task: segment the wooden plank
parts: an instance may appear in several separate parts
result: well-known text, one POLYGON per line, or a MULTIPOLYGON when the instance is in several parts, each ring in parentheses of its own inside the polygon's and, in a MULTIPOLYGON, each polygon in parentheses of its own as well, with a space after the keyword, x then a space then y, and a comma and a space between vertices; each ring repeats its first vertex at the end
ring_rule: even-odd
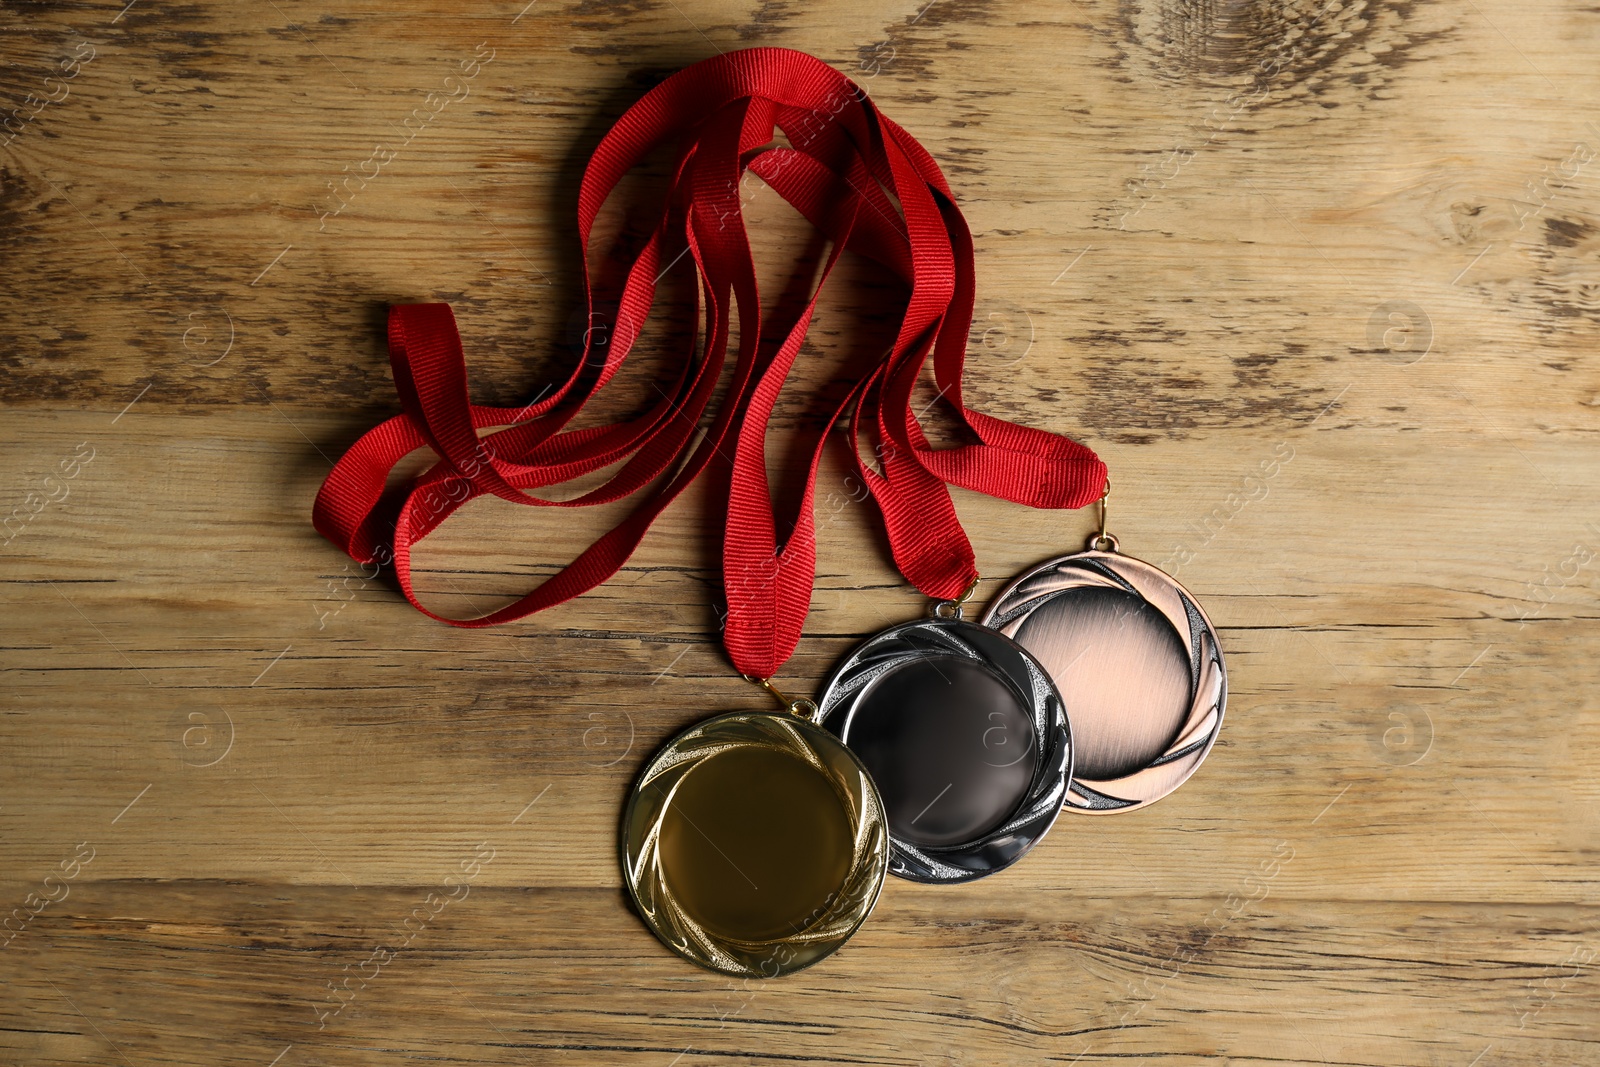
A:
MULTIPOLYGON (((1239 7, 951 0, 897 4, 638 2, 327 7, 282 1, 262 8, 104 3, 1 12, 0 118, 22 107, 0 156, 0 243, 4 250, 0 665, 0 912, 16 907, 0 960, 0 1049, 24 1064, 659 1063, 1312 1063, 1482 1066, 1594 1060, 1600 769, 1594 644, 1600 382, 1600 203, 1595 12, 1573 4, 1266 3, 1239 7), (474 632, 435 625, 314 534, 309 504, 333 456, 396 405, 381 341, 385 304, 443 298, 456 306, 483 401, 526 400, 570 364, 583 323, 572 205, 583 163, 608 124, 660 77, 716 51, 761 43, 807 49, 855 77, 943 163, 976 235, 981 283, 966 399, 981 410, 1082 437, 1113 467, 1112 525, 1127 550, 1169 568, 1207 604, 1229 656, 1231 699, 1219 745, 1192 783, 1151 809, 1112 819, 1065 818, 1022 866, 951 891, 892 881, 861 935, 824 964, 776 982, 743 984, 690 968, 657 944, 627 908, 613 838, 626 787, 657 743, 705 713, 756 704, 719 649, 707 500, 694 492, 670 509, 623 573, 593 594, 511 627, 474 632), (460 100, 414 114, 467 59, 478 63, 460 100), (440 905, 445 878, 487 847, 469 896, 440 905)), ((467 614, 547 576, 620 514, 534 510, 476 503, 418 550, 427 602, 467 614)), ((782 677, 805 690, 861 635, 921 612, 831 454, 820 492, 820 572, 806 639, 782 677)), ((894 282, 852 261, 825 295, 770 458, 781 490, 795 486, 794 444, 821 432, 828 384, 892 337, 894 282)), ((990 592, 1021 567, 1083 542, 1091 516, 1040 513, 957 492, 990 592)), ((749 184, 764 293, 809 270, 810 234, 769 191, 749 184)), ((665 322, 592 416, 614 420, 646 403, 687 334, 665 322)), ((647 168, 623 192, 643 203, 660 172, 647 168)))

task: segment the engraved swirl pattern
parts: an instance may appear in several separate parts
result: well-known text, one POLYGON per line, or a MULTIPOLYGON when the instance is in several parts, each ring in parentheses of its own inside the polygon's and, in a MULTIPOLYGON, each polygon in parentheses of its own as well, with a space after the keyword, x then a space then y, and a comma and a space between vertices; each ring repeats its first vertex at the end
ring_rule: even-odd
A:
POLYGON ((1021 697, 1028 713, 1039 758, 1028 790, 1016 811, 999 826, 978 838, 949 848, 921 846, 892 833, 891 874, 921 882, 963 882, 997 871, 1017 861, 1048 831, 1062 808, 1071 774, 1073 748, 1069 725, 1053 681, 1037 662, 1010 639, 989 628, 961 620, 929 619, 898 625, 876 635, 855 649, 830 678, 819 703, 823 724, 849 741, 850 716, 858 698, 883 676, 923 657, 956 655, 968 659, 1001 678, 1021 697))
POLYGON ((622 853, 625 880, 641 916, 663 942, 687 959, 723 973, 746 977, 772 977, 803 968, 834 952, 867 918, 881 889, 888 862, 888 837, 882 803, 868 775, 848 750, 827 732, 795 716, 742 711, 716 717, 691 727, 664 746, 645 769, 633 790, 624 819, 622 853), (851 831, 852 847, 846 878, 817 917, 794 935, 768 940, 737 940, 705 930, 676 898, 663 864, 660 846, 663 823, 677 788, 700 763, 730 749, 749 746, 783 752, 812 766, 829 781, 842 802, 851 831))
MULTIPOLYGON (((1181 642, 1187 660, 1190 685, 1187 706, 1164 752, 1131 773, 1107 779, 1074 778, 1065 803, 1074 810, 1098 814, 1130 809, 1152 803, 1176 789, 1201 765, 1220 731, 1227 691, 1224 661, 1214 628, 1191 595, 1161 570, 1143 561, 1115 552, 1087 551, 1043 564, 1020 576, 997 596, 984 616, 985 624, 1016 638, 1026 621, 1048 603, 1074 590, 1105 589, 1131 595, 1165 617, 1181 642)), ((1057 680, 1071 716, 1073 693, 1071 684, 1058 676, 1057 680)))

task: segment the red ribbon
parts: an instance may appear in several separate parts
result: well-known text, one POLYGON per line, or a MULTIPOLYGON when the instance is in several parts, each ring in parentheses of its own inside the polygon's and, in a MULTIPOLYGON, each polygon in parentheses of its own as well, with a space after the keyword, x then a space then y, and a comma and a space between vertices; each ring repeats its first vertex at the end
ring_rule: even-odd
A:
POLYGON ((1107 469, 1092 451, 1062 436, 992 418, 964 406, 960 384, 975 293, 971 235, 938 166, 918 142, 881 114, 859 87, 814 57, 788 49, 759 48, 719 55, 681 71, 650 91, 618 120, 590 159, 580 188, 578 222, 585 263, 586 324, 614 305, 616 328, 584 333, 584 358, 556 392, 524 408, 475 405, 468 397, 464 354, 452 312, 447 304, 397 305, 389 313, 390 358, 403 412, 369 431, 342 456, 317 496, 313 522, 320 532, 359 562, 383 561, 386 543, 407 600, 433 619, 475 628, 515 620, 593 589, 620 569, 659 513, 710 465, 727 491, 723 576, 728 608, 725 642, 735 667, 749 676, 769 678, 796 648, 809 606, 816 558, 813 494, 826 434, 818 438, 792 531, 780 547, 765 458, 767 423, 807 331, 822 285, 846 248, 879 262, 905 280, 910 294, 891 350, 862 372, 832 421, 847 415, 855 469, 879 507, 896 564, 908 581, 933 599, 959 598, 977 576, 973 553, 955 512, 946 483, 1036 507, 1076 509, 1100 497, 1107 469), (660 481, 630 514, 559 572, 513 604, 476 619, 446 619, 419 603, 411 582, 410 549, 466 501, 489 493, 526 506, 577 507, 616 501, 660 481), (652 408, 626 423, 567 430, 583 404, 620 371, 654 304, 657 277, 686 249, 698 269, 705 324, 652 408), (748 167, 833 241, 821 282, 777 349, 762 352, 760 299, 738 189, 748 167), (615 292, 598 295, 586 269, 591 228, 603 204, 625 173, 650 151, 671 142, 677 149, 662 217, 615 292), (969 432, 972 444, 932 449, 911 406, 912 389, 930 355, 940 395, 969 432), (384 504, 385 481, 400 459, 426 446, 441 460, 409 484, 397 514, 384 504), (734 306, 739 338, 729 385, 704 440, 689 450, 724 367, 734 306), (574 499, 552 501, 528 494, 622 462, 604 484, 574 499), (791 148, 771 145, 774 126, 785 133, 791 148), (881 470, 863 456, 864 439, 881 470))

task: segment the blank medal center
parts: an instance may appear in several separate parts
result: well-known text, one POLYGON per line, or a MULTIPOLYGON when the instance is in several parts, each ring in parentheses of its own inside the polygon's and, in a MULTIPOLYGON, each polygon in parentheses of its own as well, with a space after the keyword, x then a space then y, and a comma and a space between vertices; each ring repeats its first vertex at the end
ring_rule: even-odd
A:
POLYGON ((1166 617, 1139 597, 1117 589, 1079 588, 1061 593, 1027 617, 1014 638, 1035 655, 1055 680, 1071 725, 1076 777, 1094 781, 1109 781, 1132 774, 1162 755, 1178 736, 1192 699, 1190 664, 1183 642, 1166 617))
POLYGON ((877 678, 860 696, 851 715, 846 740, 865 765, 879 788, 892 832, 901 839, 929 848, 970 843, 1002 824, 1014 812, 1030 786, 1038 759, 1032 723, 1017 693, 974 661, 950 655, 915 658, 877 678))
POLYGON ((852 854, 852 837, 843 801, 821 771, 784 752, 750 748, 734 748, 709 757, 690 771, 679 785, 662 817, 659 847, 665 878, 679 904, 709 933, 732 940, 761 941, 793 936, 821 916, 846 879, 852 854))

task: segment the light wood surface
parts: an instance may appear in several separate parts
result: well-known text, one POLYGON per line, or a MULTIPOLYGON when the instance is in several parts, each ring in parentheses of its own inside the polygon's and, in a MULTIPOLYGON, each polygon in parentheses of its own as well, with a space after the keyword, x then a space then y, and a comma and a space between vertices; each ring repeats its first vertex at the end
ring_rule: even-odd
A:
MULTIPOLYGON (((16 110, 0 160, 4 479, 0 630, 0 911, 13 915, 0 957, 0 1063, 270 1066, 364 1064, 1314 1064, 1464 1067, 1600 1063, 1600 668, 1596 664, 1600 400, 1600 11, 1581 3, 1254 2, 627 2, 130 4, 0 6, 0 116, 16 110), (476 396, 499 403, 530 396, 569 362, 576 329, 575 178, 604 128, 648 86, 693 60, 756 43, 803 48, 851 74, 943 163, 977 237, 981 293, 968 392, 974 407, 1082 437, 1113 469, 1112 526, 1126 550, 1175 570, 1220 625, 1233 689, 1220 742, 1198 775, 1167 801, 1121 818, 1065 818, 1024 864, 955 890, 890 881, 870 922, 840 954, 801 974, 748 985, 689 967, 657 943, 627 907, 614 852, 624 791, 654 745, 707 712, 761 704, 723 659, 710 604, 717 582, 700 497, 674 505, 622 574, 594 594, 511 627, 467 632, 429 622, 313 533, 309 506, 331 457, 396 405, 381 342, 386 303, 451 300, 470 346, 476 396), (372 169, 376 145, 395 153, 336 213, 329 184, 372 169), (438 905, 445 878, 486 855, 466 898, 438 905), (493 54, 462 84, 461 61, 493 54)), ((537 513, 492 502, 474 506, 420 550, 429 601, 462 614, 519 590, 577 552, 607 516, 537 513)), ((924 607, 892 571, 864 507, 824 516, 820 575, 807 637, 782 677, 808 688, 855 639, 924 607)), ((1038 513, 963 493, 957 503, 989 577, 1081 545, 1092 516, 1038 513)), ((814 385, 887 328, 882 280, 851 266, 826 300, 799 381, 814 385)), ((771 278, 807 246, 804 227, 752 185, 771 278)), ((649 395, 641 377, 598 414, 620 415, 649 395)), ((798 401, 779 412, 785 434, 818 429, 798 401)))

